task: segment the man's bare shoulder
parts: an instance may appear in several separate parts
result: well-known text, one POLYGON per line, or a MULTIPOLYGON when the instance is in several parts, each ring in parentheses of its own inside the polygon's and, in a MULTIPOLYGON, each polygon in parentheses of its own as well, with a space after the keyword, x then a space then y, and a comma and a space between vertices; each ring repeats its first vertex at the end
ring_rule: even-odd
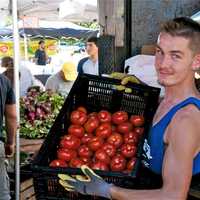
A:
MULTIPOLYGON (((181 109, 177 112, 172 120, 171 124, 176 128, 180 127, 188 127, 190 129, 194 130, 199 130, 196 128, 200 128, 200 109, 196 106, 192 104, 189 104, 181 109)), ((200 131, 196 131, 198 132, 200 131)))
POLYGON ((197 153, 200 149, 200 111, 196 106, 191 104, 181 109, 176 113, 174 117, 170 123, 169 127, 167 131, 166 137, 167 143, 170 141, 176 141, 178 140, 184 144, 190 145, 194 147, 194 148, 197 153))
POLYGON ((176 114, 174 118, 174 121, 178 123, 179 122, 188 121, 188 123, 198 123, 199 127, 200 125, 200 109, 196 106, 192 104, 190 104, 186 106, 179 110, 176 114))

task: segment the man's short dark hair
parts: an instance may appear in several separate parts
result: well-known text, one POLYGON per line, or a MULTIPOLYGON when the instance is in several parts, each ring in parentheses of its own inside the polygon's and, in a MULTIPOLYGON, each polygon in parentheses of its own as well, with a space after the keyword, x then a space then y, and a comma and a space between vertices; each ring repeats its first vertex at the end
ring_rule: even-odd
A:
POLYGON ((193 52, 198 53, 196 52, 200 53, 200 24, 188 17, 181 17, 170 20, 161 25, 161 32, 164 32, 169 34, 172 36, 180 36, 190 40, 190 47, 193 52))
POLYGON ((7 68, 13 68, 14 66, 13 58, 9 56, 6 56, 2 58, 1 61, 1 66, 7 68))
POLYGON ((44 40, 40 40, 38 44, 41 45, 39 44, 45 43, 44 40))
POLYGON ((96 46, 98 46, 98 38, 96 37, 91 37, 87 39, 87 42, 91 42, 95 43, 96 46))

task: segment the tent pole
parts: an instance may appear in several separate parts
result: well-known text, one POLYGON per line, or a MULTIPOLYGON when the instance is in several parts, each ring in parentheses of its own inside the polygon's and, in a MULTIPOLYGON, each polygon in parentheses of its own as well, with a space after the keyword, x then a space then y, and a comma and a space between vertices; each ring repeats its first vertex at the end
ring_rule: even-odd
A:
MULTIPOLYGON (((13 26, 13 34, 14 52, 14 74, 15 88, 16 100, 17 118, 17 123, 19 124, 19 83, 19 58, 20 54, 19 41, 18 22, 17 9, 17 0, 12 0, 12 8, 13 26)), ((20 147, 19 134, 19 130, 18 128, 16 135, 16 151, 15 170, 15 199, 18 200, 20 199, 20 147)))
POLYGON ((28 48, 27 37, 25 33, 24 32, 23 38, 24 36, 24 53, 25 59, 27 62, 28 58, 28 48))

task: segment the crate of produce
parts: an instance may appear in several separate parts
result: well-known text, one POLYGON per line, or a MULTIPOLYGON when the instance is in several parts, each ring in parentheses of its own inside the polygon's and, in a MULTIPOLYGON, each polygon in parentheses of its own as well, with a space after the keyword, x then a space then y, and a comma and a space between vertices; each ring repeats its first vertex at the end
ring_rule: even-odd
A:
MULTIPOLYGON (((104 199, 104 198, 82 195, 75 192, 67 192, 58 182, 58 174, 61 173, 73 175, 82 174, 80 169, 74 166, 78 166, 77 162, 71 160, 58 167, 54 167, 58 164, 53 161, 59 157, 57 152, 66 145, 64 141, 72 134, 69 128, 71 126, 71 122, 77 123, 77 118, 72 119, 72 112, 78 108, 79 108, 83 114, 85 108, 90 115, 96 115, 94 112, 98 113, 103 110, 105 110, 112 114, 112 122, 116 122, 112 126, 112 132, 119 132, 123 138, 123 145, 125 140, 123 133, 124 127, 122 126, 120 131, 119 125, 117 125, 116 119, 113 119, 113 114, 119 111, 123 111, 127 113, 131 122, 131 116, 135 115, 144 117, 144 123, 143 127, 134 127, 135 133, 137 128, 144 131, 137 144, 137 150, 134 155, 135 160, 131 170, 127 170, 127 164, 123 170, 117 170, 112 168, 111 165, 106 169, 92 165, 93 169, 105 169, 103 170, 95 170, 95 172, 101 176, 107 181, 116 185, 128 188, 134 188, 134 181, 137 174, 141 159, 144 137, 146 137, 158 104, 160 89, 143 85, 130 83, 126 85, 129 89, 127 94, 123 89, 122 91, 115 85, 120 85, 120 80, 90 75, 80 75, 76 80, 61 110, 49 132, 49 133, 32 165, 35 192, 37 199, 58 199, 81 200, 104 199)), ((93 150, 92 164, 100 158, 95 154, 104 144, 108 142, 108 138, 104 137, 101 137, 104 143, 99 149, 93 150)), ((83 127, 85 132, 92 132, 94 138, 98 133, 97 132, 98 127, 95 131, 87 127, 87 122, 84 123, 83 127)), ((80 145, 79 143, 76 149, 76 155, 80 156, 80 145)), ((122 146, 116 146, 115 151, 122 153, 122 146)), ((126 159, 126 163, 131 160, 130 156, 126 159)), ((82 137, 81 139, 81 145, 84 143, 82 137)), ((112 163, 113 156, 110 160, 110 163, 112 163)), ((80 133, 75 131, 75 134, 82 134, 80 133)), ((89 118, 87 114, 87 121, 89 121, 89 118)), ((91 149, 91 139, 89 145, 91 149)), ((77 135, 78 138, 83 136, 77 135)))

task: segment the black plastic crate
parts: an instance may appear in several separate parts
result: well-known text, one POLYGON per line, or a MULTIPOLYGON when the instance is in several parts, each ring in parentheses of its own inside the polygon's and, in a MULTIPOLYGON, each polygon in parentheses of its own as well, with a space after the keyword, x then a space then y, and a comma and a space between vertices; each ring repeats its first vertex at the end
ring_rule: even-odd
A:
MULTIPOLYGON (((57 175, 58 173, 75 174, 82 174, 80 169, 70 168, 52 168, 48 167, 51 160, 56 159, 56 153, 60 139, 60 137, 66 134, 70 122, 69 118, 72 111, 79 106, 85 106, 89 112, 99 111, 105 109, 112 113, 119 110, 123 110, 131 114, 144 115, 145 119, 144 132, 147 134, 158 104, 160 89, 144 85, 134 84, 127 84, 128 87, 132 88, 132 93, 128 94, 115 89, 114 85, 120 84, 119 80, 109 78, 90 75, 82 75, 77 78, 64 104, 49 133, 32 165, 35 191, 37 199, 55 199, 84 200, 105 199, 103 198, 88 196, 84 196, 74 192, 66 192, 63 187, 59 185, 57 175)), ((95 171, 107 181, 115 184, 116 185, 128 188, 134 188, 136 175, 140 164, 141 158, 144 135, 138 146, 137 159, 136 164, 131 174, 127 174, 118 172, 95 171)))

